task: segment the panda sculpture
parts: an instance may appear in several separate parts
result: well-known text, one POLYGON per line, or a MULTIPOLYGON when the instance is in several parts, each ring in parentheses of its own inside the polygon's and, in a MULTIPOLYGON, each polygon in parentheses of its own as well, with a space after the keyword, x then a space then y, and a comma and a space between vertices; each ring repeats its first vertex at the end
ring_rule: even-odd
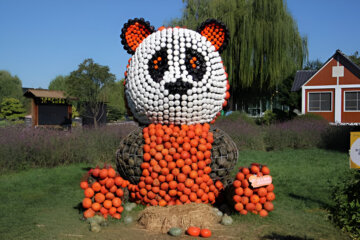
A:
MULTIPOLYGON (((156 31, 148 22, 141 18, 129 20, 122 29, 121 40, 125 50, 131 55, 125 74, 125 94, 127 106, 135 118, 143 128, 139 128, 123 139, 117 152, 117 166, 121 175, 135 185, 145 180, 143 161, 149 161, 145 156, 149 150, 144 148, 144 144, 148 144, 144 138, 150 132, 148 127, 155 126, 162 129, 177 126, 181 129, 196 126, 209 126, 208 123, 213 123, 226 103, 229 97, 229 85, 226 72, 220 54, 225 48, 229 39, 229 33, 224 24, 214 19, 208 19, 198 27, 197 31, 179 27, 169 28, 161 27, 156 31)), ((212 170, 209 174, 213 182, 220 180, 224 182, 237 161, 237 151, 236 146, 229 136, 219 129, 208 129, 209 136, 214 136, 208 151, 211 151, 211 162, 210 166, 212 170)), ((132 197, 142 198, 137 185, 132 197)), ((151 160, 159 160, 152 153, 151 160)), ((181 143, 179 151, 183 150, 181 143)))

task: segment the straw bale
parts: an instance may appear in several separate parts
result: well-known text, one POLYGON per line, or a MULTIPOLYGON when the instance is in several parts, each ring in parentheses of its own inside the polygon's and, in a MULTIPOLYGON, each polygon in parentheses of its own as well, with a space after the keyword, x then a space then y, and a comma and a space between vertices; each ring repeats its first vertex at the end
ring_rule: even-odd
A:
POLYGON ((138 221, 145 229, 158 232, 164 233, 168 232, 170 228, 175 227, 179 227, 185 230, 190 226, 196 226, 202 228, 211 228, 218 224, 222 217, 217 216, 215 212, 213 207, 207 204, 195 203, 191 203, 191 204, 168 206, 167 207, 153 206, 148 207, 141 213, 138 221))

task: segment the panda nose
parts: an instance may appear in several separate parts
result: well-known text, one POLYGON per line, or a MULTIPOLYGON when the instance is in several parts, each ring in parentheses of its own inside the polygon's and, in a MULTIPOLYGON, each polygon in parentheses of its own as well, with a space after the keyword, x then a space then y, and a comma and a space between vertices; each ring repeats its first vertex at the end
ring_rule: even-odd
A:
POLYGON ((169 92, 169 94, 174 94, 172 95, 178 94, 182 95, 187 93, 187 90, 191 89, 194 86, 191 83, 182 81, 181 77, 176 80, 176 82, 165 83, 165 90, 166 88, 169 92))

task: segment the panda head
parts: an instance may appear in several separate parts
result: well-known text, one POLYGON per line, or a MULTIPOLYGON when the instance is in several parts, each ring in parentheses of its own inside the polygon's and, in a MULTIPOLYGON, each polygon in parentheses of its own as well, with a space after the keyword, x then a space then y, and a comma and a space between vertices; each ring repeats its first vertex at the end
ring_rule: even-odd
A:
POLYGON ((229 86, 224 66, 219 54, 227 45, 229 34, 225 26, 216 20, 210 19, 201 24, 197 31, 184 28, 166 28, 162 27, 155 31, 153 27, 142 19, 134 19, 129 21, 123 26, 121 37, 125 50, 132 55, 125 75, 125 94, 128 106, 136 119, 143 124, 155 123, 168 124, 192 124, 212 122, 227 103, 229 86))

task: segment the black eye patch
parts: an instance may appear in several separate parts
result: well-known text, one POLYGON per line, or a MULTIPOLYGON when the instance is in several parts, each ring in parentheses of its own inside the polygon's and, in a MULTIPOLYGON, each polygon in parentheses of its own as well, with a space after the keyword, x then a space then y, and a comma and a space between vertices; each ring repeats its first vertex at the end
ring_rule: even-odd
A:
POLYGON ((185 62, 186 68, 189 73, 193 78, 194 81, 201 81, 206 71, 206 64, 204 60, 204 58, 202 54, 192 49, 187 48, 186 51, 186 57, 185 62))
POLYGON ((148 70, 150 75, 155 82, 160 82, 163 78, 165 71, 168 70, 168 64, 167 53, 166 48, 163 48, 155 53, 149 61, 148 64, 148 70))

